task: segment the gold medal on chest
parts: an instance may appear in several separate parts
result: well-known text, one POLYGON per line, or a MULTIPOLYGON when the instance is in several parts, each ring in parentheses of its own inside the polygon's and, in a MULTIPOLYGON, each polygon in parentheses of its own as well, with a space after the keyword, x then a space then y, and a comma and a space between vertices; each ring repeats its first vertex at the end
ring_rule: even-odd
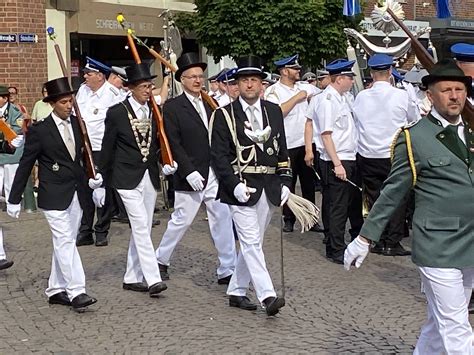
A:
POLYGON ((99 110, 98 108, 95 108, 93 112, 95 114, 97 114, 99 110))
POLYGON ((55 162, 52 166, 52 170, 56 172, 57 171, 59 171, 59 167, 58 163, 55 162))

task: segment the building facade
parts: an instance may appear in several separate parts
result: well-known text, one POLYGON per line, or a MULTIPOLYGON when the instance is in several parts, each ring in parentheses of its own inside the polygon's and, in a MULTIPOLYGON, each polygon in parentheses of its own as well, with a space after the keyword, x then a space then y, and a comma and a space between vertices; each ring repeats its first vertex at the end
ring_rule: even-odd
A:
MULTIPOLYGON (((77 88, 82 81, 82 74, 80 70, 85 64, 85 57, 90 56, 109 65, 125 66, 133 62, 132 55, 127 45, 126 33, 116 21, 116 17, 119 12, 123 13, 127 21, 141 39, 158 51, 164 36, 164 16, 159 17, 168 8, 171 12, 186 11, 193 11, 194 7, 193 1, 151 0, 6 0, 0 8, 0 84, 19 87, 19 101, 30 110, 37 99, 41 98, 41 86, 45 81, 63 76, 52 41, 46 37, 46 28, 50 26, 54 28, 57 35, 56 42, 60 48, 67 67, 67 73, 71 76, 73 86, 77 88)), ((192 39, 182 39, 183 51, 198 50, 197 42, 192 39)), ((137 47, 142 60, 154 65, 154 59, 144 47, 137 47)), ((158 75, 162 72, 157 64, 154 69, 158 75)))

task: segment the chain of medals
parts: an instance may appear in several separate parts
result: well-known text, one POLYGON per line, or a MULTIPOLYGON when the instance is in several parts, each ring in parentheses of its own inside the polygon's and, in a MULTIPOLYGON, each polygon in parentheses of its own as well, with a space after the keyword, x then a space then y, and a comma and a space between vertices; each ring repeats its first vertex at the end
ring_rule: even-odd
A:
POLYGON ((127 110, 130 124, 139 150, 142 156, 143 156, 142 161, 145 162, 147 161, 150 150, 151 143, 152 139, 151 128, 151 118, 134 118, 132 114, 124 104, 124 106, 127 110))

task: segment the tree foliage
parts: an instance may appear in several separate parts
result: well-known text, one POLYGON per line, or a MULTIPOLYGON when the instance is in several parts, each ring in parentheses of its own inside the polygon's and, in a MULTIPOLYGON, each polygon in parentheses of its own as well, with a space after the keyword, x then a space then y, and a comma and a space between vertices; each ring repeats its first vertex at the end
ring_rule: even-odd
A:
POLYGON ((306 66, 317 67, 323 59, 329 60, 345 56, 346 38, 343 32, 343 27, 355 27, 355 20, 342 15, 342 0, 195 0, 196 12, 192 14, 181 14, 177 20, 178 26, 186 32, 193 32, 200 44, 207 48, 209 54, 217 60, 226 55, 236 58, 243 55, 254 54, 262 57, 270 68, 274 60, 296 53, 300 53, 300 62, 306 66))

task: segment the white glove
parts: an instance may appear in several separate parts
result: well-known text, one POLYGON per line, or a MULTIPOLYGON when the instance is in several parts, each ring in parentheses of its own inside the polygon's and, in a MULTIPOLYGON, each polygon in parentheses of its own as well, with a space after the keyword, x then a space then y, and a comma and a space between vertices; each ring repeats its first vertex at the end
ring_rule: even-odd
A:
POLYGON ((163 174, 166 176, 174 174, 177 170, 178 166, 178 163, 175 161, 173 161, 172 165, 166 164, 162 167, 163 174))
POLYGON ((14 148, 18 148, 22 146, 24 143, 24 135, 18 135, 17 137, 13 139, 10 143, 14 148))
POLYGON ((347 247, 344 254, 344 268, 349 271, 352 264, 355 259, 355 268, 359 268, 367 256, 369 252, 370 243, 363 241, 360 236, 356 237, 347 247))
POLYGON ((288 200, 290 196, 291 192, 287 186, 283 185, 281 191, 281 202, 280 206, 283 206, 288 200))
POLYGON ((234 189, 233 193, 237 200, 241 203, 245 203, 249 200, 250 196, 251 193, 255 193, 257 190, 254 188, 246 186, 244 183, 239 183, 234 189))
POLYGON ((103 206, 105 202, 106 191, 105 188, 98 188, 93 191, 93 197, 92 195, 93 201, 96 207, 103 207, 103 206))
POLYGON ((98 188, 102 185, 103 181, 102 175, 100 173, 96 173, 94 180, 93 178, 89 178, 88 183, 89 187, 94 190, 98 188))
POLYGON ((204 186, 203 182, 206 181, 198 171, 193 171, 193 172, 189 174, 186 178, 187 181, 194 191, 199 191, 203 190, 204 186))
POLYGON ((19 218, 21 208, 21 204, 13 204, 7 203, 7 213, 10 217, 15 218, 19 218))

